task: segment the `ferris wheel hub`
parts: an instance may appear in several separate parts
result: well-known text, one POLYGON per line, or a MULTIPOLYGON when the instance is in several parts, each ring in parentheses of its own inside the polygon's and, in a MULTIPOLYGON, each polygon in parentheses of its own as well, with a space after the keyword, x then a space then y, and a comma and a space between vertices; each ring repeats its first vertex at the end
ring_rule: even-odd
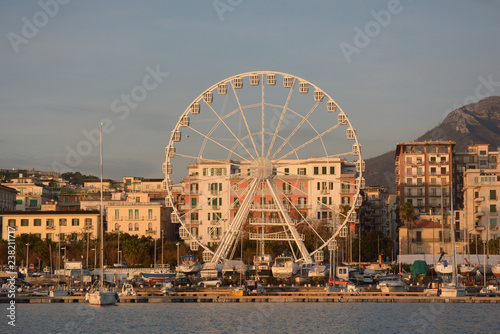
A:
POLYGON ((263 157, 256 157, 251 163, 251 175, 257 179, 263 180, 267 178, 272 175, 274 166, 273 165, 269 158, 263 157))

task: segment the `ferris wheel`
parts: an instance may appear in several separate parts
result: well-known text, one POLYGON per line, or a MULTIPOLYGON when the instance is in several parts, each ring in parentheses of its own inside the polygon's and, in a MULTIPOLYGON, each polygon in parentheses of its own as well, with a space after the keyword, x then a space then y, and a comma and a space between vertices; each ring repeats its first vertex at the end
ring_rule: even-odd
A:
POLYGON ((208 88, 188 105, 173 128, 166 152, 166 160, 163 167, 167 206, 172 207, 171 222, 180 224, 179 234, 194 252, 202 248, 204 261, 217 263, 232 257, 239 241, 245 234, 249 239, 259 241, 264 253, 264 241, 269 240, 288 245, 296 261, 311 263, 320 260, 324 247, 331 247, 339 237, 345 237, 347 225, 356 222, 356 207, 361 203, 360 188, 364 188, 362 150, 355 131, 346 114, 331 96, 309 81, 290 74, 270 71, 255 71, 236 75, 225 79, 208 88))

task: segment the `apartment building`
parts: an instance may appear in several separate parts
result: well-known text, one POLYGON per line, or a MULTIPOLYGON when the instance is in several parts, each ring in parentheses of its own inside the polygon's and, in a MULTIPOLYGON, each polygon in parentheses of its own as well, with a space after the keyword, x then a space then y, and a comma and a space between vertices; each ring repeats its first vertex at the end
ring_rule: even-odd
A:
POLYGON ((52 199, 52 192, 49 187, 45 185, 36 177, 25 177, 21 174, 19 178, 13 179, 11 183, 6 183, 4 185, 17 190, 16 201, 16 206, 15 210, 20 211, 36 211, 41 209, 41 205, 52 199))
POLYGON ((0 216, 3 221, 2 232, 2 239, 8 238, 8 231, 15 231, 14 237, 24 234, 33 234, 42 239, 46 239, 56 241, 69 241, 86 237, 88 233, 90 238, 96 238, 100 230, 100 215, 98 211, 76 211, 72 212, 68 211, 18 211, 14 212, 3 212, 0 216))
POLYGON ((466 218, 468 232, 475 236, 479 236, 483 240, 497 239, 500 234, 498 228, 499 219, 498 212, 500 208, 500 164, 497 164, 496 169, 470 169, 465 172, 463 194, 464 192, 464 215, 466 218))
POLYGON ((0 185, 0 212, 7 211, 14 211, 16 208, 16 200, 17 190, 13 188, 4 185, 0 185))
MULTIPOLYGON (((276 201, 277 196, 289 214, 290 218, 296 222, 305 219, 318 221, 322 220, 339 221, 337 211, 340 205, 354 206, 353 197, 356 192, 356 165, 337 158, 323 159, 312 158, 307 160, 288 160, 274 166, 272 171, 275 193, 264 180, 259 182, 254 193, 247 222, 254 233, 266 226, 266 231, 279 223, 279 211, 276 201)), ((181 180, 182 187, 180 199, 173 205, 178 205, 182 212, 182 219, 187 226, 188 232, 182 226, 179 230, 179 236, 187 242, 190 242, 189 233, 204 243, 210 245, 218 243, 247 196, 251 182, 254 178, 251 164, 237 161, 225 160, 202 160, 188 166, 188 175, 181 180)), ((191 249, 197 250, 196 244, 191 242, 191 249)), ((250 239, 258 237, 251 233, 250 239)), ((174 217, 172 222, 180 222, 174 217)))
POLYGON ((451 182, 453 178, 453 149, 456 142, 448 141, 426 141, 424 142, 406 142, 397 144, 395 159, 396 193, 400 199, 400 203, 409 202, 413 204, 417 214, 420 213, 432 212, 436 214, 446 214, 450 212, 451 198, 452 194, 451 187, 451 182))

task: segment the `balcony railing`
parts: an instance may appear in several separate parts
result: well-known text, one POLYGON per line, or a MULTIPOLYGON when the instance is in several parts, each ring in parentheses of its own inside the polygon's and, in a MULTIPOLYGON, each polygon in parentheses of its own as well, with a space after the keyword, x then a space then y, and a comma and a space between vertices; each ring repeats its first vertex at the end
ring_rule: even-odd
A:
POLYGON ((55 225, 49 225, 45 227, 47 228, 45 229, 50 230, 55 230, 55 225))

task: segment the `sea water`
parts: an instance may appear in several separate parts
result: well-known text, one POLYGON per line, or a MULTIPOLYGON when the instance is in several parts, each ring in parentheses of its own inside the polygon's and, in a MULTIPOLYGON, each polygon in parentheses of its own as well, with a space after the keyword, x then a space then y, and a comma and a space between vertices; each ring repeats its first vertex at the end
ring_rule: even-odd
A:
POLYGON ((115 306, 97 307, 82 303, 62 304, 16 304, 16 328, 8 326, 5 317, 0 327, 0 333, 18 332, 23 333, 369 333, 500 333, 500 304, 430 303, 165 303, 119 304, 115 306))

